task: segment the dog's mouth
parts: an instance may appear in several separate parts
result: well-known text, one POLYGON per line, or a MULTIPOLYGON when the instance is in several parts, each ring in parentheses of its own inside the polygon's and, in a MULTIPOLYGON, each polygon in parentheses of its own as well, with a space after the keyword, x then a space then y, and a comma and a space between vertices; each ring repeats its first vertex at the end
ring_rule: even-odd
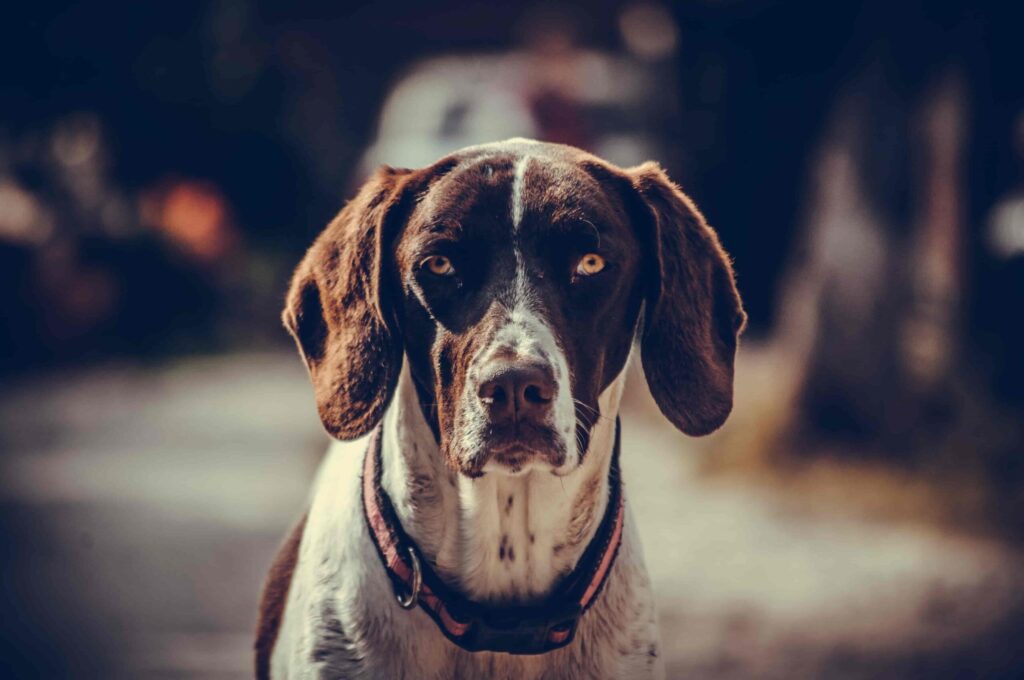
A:
POLYGON ((486 473, 521 474, 534 469, 545 469, 553 471, 564 466, 567 456, 565 444, 551 427, 527 423, 519 423, 515 425, 490 427, 484 434, 478 451, 471 457, 469 467, 463 471, 472 476, 479 476, 486 473))

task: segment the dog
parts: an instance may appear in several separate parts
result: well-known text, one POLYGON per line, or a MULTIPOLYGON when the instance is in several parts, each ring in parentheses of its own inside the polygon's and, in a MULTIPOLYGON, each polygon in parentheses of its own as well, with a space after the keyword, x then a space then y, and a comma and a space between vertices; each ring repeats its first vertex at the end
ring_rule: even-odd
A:
POLYGON ((280 550, 264 586, 256 644, 256 675, 260 678, 635 678, 663 676, 655 607, 636 529, 619 474, 620 439, 617 415, 627 364, 637 344, 648 386, 663 415, 685 434, 700 436, 719 428, 731 411, 734 355, 746 320, 729 258, 694 203, 652 161, 626 170, 569 146, 517 139, 463 149, 421 170, 381 168, 316 239, 294 274, 282 318, 307 366, 321 422, 334 440, 317 476, 309 507, 280 550))

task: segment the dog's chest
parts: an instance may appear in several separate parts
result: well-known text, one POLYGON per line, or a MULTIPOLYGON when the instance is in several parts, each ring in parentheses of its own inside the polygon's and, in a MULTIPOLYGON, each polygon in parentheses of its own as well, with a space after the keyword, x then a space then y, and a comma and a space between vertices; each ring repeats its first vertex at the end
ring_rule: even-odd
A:
MULTIPOLYGON (((621 552, 600 599, 581 621, 576 640, 564 649, 536 656, 465 652, 446 640, 422 610, 405 611, 395 603, 393 590, 375 553, 359 513, 354 460, 360 457, 337 447, 325 463, 313 501, 281 635, 274 656, 274 677, 373 678, 501 678, 660 677, 654 608, 632 521, 627 521, 621 552)), ((530 550, 510 561, 509 543, 503 560, 497 545, 492 559, 481 561, 481 569, 507 569, 527 576, 531 568, 514 571, 517 562, 530 563, 530 550)), ((499 520, 506 507, 495 504, 494 526, 510 528, 516 524, 499 520)), ((518 503, 513 496, 512 513, 518 503)))
POLYGON ((441 559, 450 562, 441 566, 462 575, 461 587, 472 597, 483 599, 532 599, 545 592, 572 568, 571 547, 573 524, 586 523, 585 529, 593 529, 593 512, 576 511, 587 516, 572 520, 575 505, 591 507, 596 499, 590 498, 586 504, 574 495, 575 489, 567 490, 549 474, 546 479, 542 477, 497 478, 462 482, 467 488, 460 489, 466 521, 460 535, 460 544, 448 553, 442 552, 441 559))

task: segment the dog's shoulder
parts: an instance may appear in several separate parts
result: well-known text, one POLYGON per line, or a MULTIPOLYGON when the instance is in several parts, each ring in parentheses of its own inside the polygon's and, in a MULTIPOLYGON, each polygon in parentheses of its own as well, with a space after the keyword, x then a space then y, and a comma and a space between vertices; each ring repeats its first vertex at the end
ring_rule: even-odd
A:
POLYGON ((318 470, 307 509, 285 538, 274 559, 265 583, 259 607, 255 646, 255 676, 261 680, 272 676, 278 653, 289 657, 309 650, 295 648, 305 645, 304 631, 308 628, 318 629, 316 622, 297 619, 291 609, 304 610, 309 601, 331 600, 333 588, 344 587, 344 581, 323 578, 325 572, 338 573, 344 570, 341 563, 354 556, 353 543, 362 543, 363 522, 350 520, 358 511, 362 455, 365 450, 366 438, 352 442, 333 441, 318 470))
POLYGON ((308 513, 304 513, 289 533, 276 555, 265 582, 260 602, 255 647, 255 676, 260 680, 269 680, 271 655, 279 632, 294 572, 298 561, 299 551, 307 520, 308 513))

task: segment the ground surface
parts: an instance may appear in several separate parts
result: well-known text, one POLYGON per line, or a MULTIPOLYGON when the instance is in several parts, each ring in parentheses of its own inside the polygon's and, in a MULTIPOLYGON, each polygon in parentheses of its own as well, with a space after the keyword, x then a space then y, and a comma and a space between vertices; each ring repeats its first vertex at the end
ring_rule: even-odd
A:
MULTIPOLYGON (((7 384, 0 391, 0 662, 10 675, 56 677, 249 678, 250 642, 260 581, 284 530, 300 511, 324 443, 303 369, 291 354, 190 359, 159 367, 108 366, 7 384)), ((1022 559, 1013 549, 994 540, 949 533, 927 525, 859 520, 839 507, 829 512, 796 511, 780 491, 740 478, 701 475, 701 456, 714 455, 667 427, 639 387, 631 389, 624 419, 624 462, 628 499, 637 513, 661 611, 663 646, 670 677, 725 678, 1015 677, 1024 674, 1022 559)))

